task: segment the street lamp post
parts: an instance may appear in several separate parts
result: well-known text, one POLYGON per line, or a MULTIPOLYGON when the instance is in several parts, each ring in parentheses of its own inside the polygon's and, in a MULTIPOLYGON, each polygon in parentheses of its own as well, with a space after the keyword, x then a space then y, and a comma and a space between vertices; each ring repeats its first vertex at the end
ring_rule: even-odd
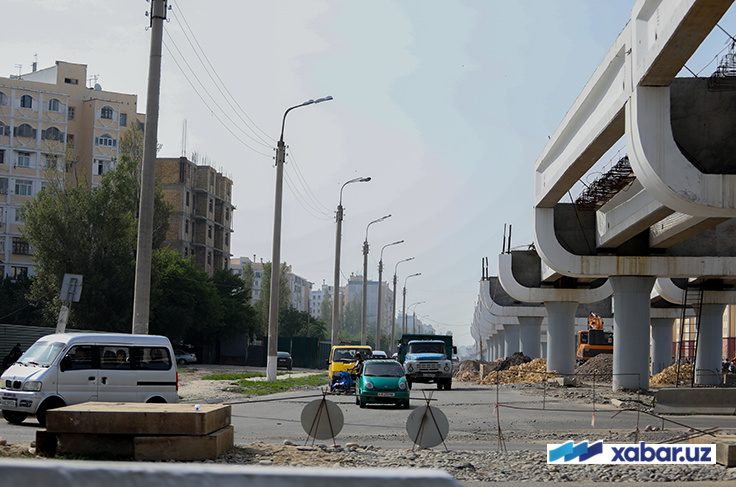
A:
POLYGON ((368 240, 368 229, 372 224, 384 221, 391 216, 391 213, 369 223, 366 228, 366 234, 363 246, 363 255, 364 259, 363 266, 362 311, 361 330, 361 345, 366 345, 367 339, 367 262, 369 249, 368 240))
POLYGON ((412 333, 415 334, 417 333, 416 324, 416 307, 421 304, 425 303, 427 301, 422 301, 420 302, 416 302, 411 304, 408 308, 414 307, 412 325, 412 333))
POLYGON ((414 256, 397 262, 395 266, 395 272, 393 278, 393 300, 391 316, 391 342, 390 347, 395 347, 395 327, 396 317, 395 313, 396 307, 397 285, 397 268, 400 263, 410 261, 414 259, 414 256))
POLYGON ((340 309, 340 290, 339 286, 340 278, 340 264, 341 242, 341 232, 343 216, 342 197, 343 188, 348 184, 358 182, 368 182, 372 179, 369 177, 361 177, 352 179, 343 184, 340 191, 340 196, 336 216, 337 227, 336 234, 336 242, 334 276, 333 303, 332 316, 332 330, 331 343, 334 347, 338 342, 339 321, 340 309))
POLYGON ((388 244, 384 245, 381 250, 379 262, 378 295, 377 317, 376 330, 376 334, 375 349, 380 349, 380 336, 382 311, 382 278, 383 264, 382 257, 384 249, 387 247, 403 243, 405 240, 401 240, 388 244))
POLYGON ((406 282, 409 278, 421 275, 421 273, 416 273, 411 275, 410 275, 405 278, 405 283, 403 289, 403 299, 402 320, 402 333, 406 333, 406 282))
POLYGON ((277 145, 276 164, 277 171, 276 180, 274 215, 274 222, 272 252, 269 315, 268 349, 267 362, 267 381, 274 383, 277 379, 278 322, 279 306, 280 256, 281 232, 282 204, 283 172, 283 167, 285 160, 285 145, 283 136, 286 116, 293 109, 326 101, 332 100, 331 95, 317 100, 309 100, 301 104, 288 108, 283 115, 280 138, 277 145))

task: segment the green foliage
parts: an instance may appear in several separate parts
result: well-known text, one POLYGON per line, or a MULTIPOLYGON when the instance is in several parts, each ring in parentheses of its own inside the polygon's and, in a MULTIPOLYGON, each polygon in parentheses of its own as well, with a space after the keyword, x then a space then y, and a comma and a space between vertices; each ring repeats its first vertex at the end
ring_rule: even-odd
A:
POLYGON ((26 277, 21 277, 13 279, 6 277, 0 281, 0 323, 12 324, 41 325, 43 322, 41 309, 30 303, 26 295, 30 292, 32 278, 26 277))
POLYGON ((279 337, 316 337, 322 340, 326 339, 328 335, 326 323, 322 320, 313 318, 307 312, 299 311, 294 308, 288 308, 279 312, 279 337), (306 332, 309 328, 309 333, 306 332))
MULTIPOLYGON (((261 281, 261 296, 259 300, 255 302, 254 306, 256 313, 258 325, 258 336, 267 336, 269 324, 271 272, 271 262, 263 263, 263 273, 261 281)), ((287 270, 287 264, 283 262, 280 269, 279 278, 280 283, 279 292, 279 315, 284 310, 290 308, 290 300, 291 292, 289 288, 286 274, 287 270)))
POLYGON ((320 305, 320 319, 327 323, 332 324, 332 312, 333 314, 332 300, 331 296, 327 296, 323 298, 323 299, 320 305))
POLYGON ((351 336, 357 334, 359 338, 361 333, 362 313, 362 296, 358 295, 347 304, 341 316, 341 323, 340 330, 351 336))
POLYGON ((237 387, 233 390, 240 393, 250 395, 262 395, 286 392, 293 388, 305 386, 326 386, 328 383, 328 376, 325 372, 324 374, 317 374, 304 377, 297 377, 285 379, 280 379, 274 382, 264 381, 241 380, 237 387))
POLYGON ((250 299, 252 295, 252 279, 247 281, 227 270, 220 270, 215 272, 212 280, 215 286, 222 305, 224 329, 221 334, 221 338, 228 338, 240 333, 245 333, 249 336, 255 337, 258 327, 254 310, 250 305, 250 299))

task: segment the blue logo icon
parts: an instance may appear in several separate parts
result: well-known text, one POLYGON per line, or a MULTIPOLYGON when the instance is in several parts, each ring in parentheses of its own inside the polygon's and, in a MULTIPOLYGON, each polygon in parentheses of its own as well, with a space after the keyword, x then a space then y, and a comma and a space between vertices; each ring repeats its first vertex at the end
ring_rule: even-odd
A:
POLYGON ((554 462, 564 457, 564 462, 569 462, 577 458, 579 462, 583 462, 603 452, 603 444, 601 440, 589 446, 587 441, 574 445, 572 441, 569 441, 555 449, 549 450, 548 455, 549 455, 548 462, 554 462))

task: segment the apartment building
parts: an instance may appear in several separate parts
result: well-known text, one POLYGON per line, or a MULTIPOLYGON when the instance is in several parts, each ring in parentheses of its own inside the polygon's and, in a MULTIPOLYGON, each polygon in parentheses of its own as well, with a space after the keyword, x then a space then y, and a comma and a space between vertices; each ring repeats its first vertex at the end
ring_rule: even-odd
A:
POLYGON ((156 166, 157 177, 163 188, 164 197, 173 207, 169 221, 170 225, 163 246, 178 251, 184 256, 193 256, 198 266, 212 276, 215 271, 230 268, 231 255, 230 250, 233 214, 235 208, 232 202, 232 180, 207 165, 198 165, 184 157, 177 158, 158 158, 156 166))
MULTIPOLYGON (((304 278, 293 273, 291 266, 287 266, 285 275, 290 291, 290 306, 300 311, 312 311, 309 300, 313 283, 304 278)), ((242 275, 246 266, 250 266, 253 270, 253 287, 251 305, 262 297, 263 261, 255 262, 255 254, 252 260, 247 257, 232 258, 230 264, 232 272, 237 274, 242 275)))
MULTIPOLYGON (((369 280, 367 283, 367 305, 366 320, 373 328, 376 325, 378 313, 378 296, 379 282, 369 280)), ((392 309, 394 293, 386 282, 381 282, 382 304, 381 317, 382 327, 382 335, 385 334, 392 320, 392 309)), ((359 275, 350 275, 345 293, 347 304, 356 299, 362 302, 363 282, 363 277, 359 275)), ((400 306, 399 302, 396 307, 400 306)))
POLYGON ((92 187, 100 183, 102 175, 114 165, 119 156, 119 139, 135 122, 141 126, 146 118, 137 112, 137 96, 105 91, 97 84, 91 88, 87 87, 87 65, 57 61, 54 66, 39 70, 35 69, 30 73, 0 79, 0 266, 3 276, 33 275, 32 249, 20 234, 22 223, 18 213, 23 204, 35 196, 50 179, 73 178, 84 178, 92 187))

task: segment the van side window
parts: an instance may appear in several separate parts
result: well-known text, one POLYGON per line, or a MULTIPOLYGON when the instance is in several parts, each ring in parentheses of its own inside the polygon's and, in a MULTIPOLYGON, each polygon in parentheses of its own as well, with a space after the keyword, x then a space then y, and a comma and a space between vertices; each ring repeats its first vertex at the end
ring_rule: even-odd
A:
POLYGON ((171 368, 172 362, 168 349, 164 347, 141 347, 136 349, 136 368, 143 370, 167 370, 171 368))
POLYGON ((92 345, 79 345, 73 347, 67 355, 70 359, 70 365, 69 370, 81 370, 92 369, 92 345))
POLYGON ((130 370, 131 366, 129 358, 130 356, 130 351, 129 347, 113 346, 105 346, 100 348, 101 352, 101 369, 117 369, 130 370))

